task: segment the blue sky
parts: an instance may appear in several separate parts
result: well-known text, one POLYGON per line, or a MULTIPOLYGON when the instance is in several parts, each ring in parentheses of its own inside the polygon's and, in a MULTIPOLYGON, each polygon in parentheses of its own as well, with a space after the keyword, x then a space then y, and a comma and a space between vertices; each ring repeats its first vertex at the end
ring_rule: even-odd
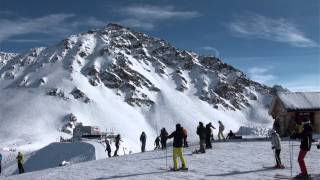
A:
POLYGON ((305 1, 301 0, 226 0, 221 1, 215 0, 178 0, 174 1, 170 0, 145 1, 139 0, 119 0, 115 1, 97 0, 30 0, 26 1, 20 0, 0 0, 0 51, 9 52, 22 52, 33 47, 53 45, 69 35, 84 32, 95 27, 101 27, 111 22, 115 22, 166 40, 179 48, 194 51, 199 53, 218 56, 224 61, 247 73, 250 78, 268 85, 280 84, 294 91, 320 91, 320 1, 316 0, 305 1))

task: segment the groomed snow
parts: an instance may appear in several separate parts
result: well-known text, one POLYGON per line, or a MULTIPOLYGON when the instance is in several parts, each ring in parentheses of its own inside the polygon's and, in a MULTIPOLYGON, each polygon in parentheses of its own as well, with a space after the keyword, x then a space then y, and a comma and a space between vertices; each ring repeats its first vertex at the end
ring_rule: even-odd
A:
MULTIPOLYGON (((96 180, 119 179, 153 179, 188 179, 192 180, 199 179, 244 179, 248 180, 269 179, 273 179, 276 174, 290 175, 290 160, 289 141, 282 142, 282 151, 281 156, 286 169, 280 170, 271 169, 265 167, 270 167, 275 164, 271 147, 270 142, 237 142, 213 143, 214 150, 208 150, 206 154, 201 154, 191 155, 191 151, 198 147, 195 146, 185 149, 185 156, 190 170, 187 172, 168 172, 165 170, 166 166, 166 151, 154 151, 123 156, 107 159, 82 163, 34 172, 8 177, 3 179, 14 180, 19 179, 23 180, 50 179, 57 179, 61 180, 66 179, 92 179, 96 180)), ((320 151, 314 146, 305 158, 309 173, 315 174, 319 174, 320 170, 319 163, 320 155, 320 151)), ((296 161, 299 148, 299 142, 294 142, 293 161, 293 175, 299 173, 299 168, 296 161)), ((172 149, 169 147, 167 161, 169 167, 172 163, 171 156, 172 149)))

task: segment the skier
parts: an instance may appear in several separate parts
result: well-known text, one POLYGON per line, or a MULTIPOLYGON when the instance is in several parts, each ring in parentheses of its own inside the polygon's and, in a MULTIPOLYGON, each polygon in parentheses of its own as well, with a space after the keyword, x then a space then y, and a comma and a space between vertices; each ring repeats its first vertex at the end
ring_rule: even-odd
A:
POLYGON ((174 138, 173 143, 173 162, 174 166, 172 170, 176 171, 179 170, 178 167, 178 162, 177 158, 179 157, 181 161, 182 167, 179 169, 183 170, 187 170, 185 158, 183 156, 183 141, 184 137, 183 130, 180 124, 176 124, 176 129, 172 134, 167 137, 168 139, 173 138, 174 138))
POLYGON ((107 138, 105 139, 106 147, 105 151, 109 152, 108 153, 108 156, 110 159, 111 155, 111 148, 109 140, 107 138))
POLYGON ((142 143, 141 146, 141 152, 145 152, 146 140, 147 138, 145 132, 143 131, 140 137, 140 142, 142 143))
POLYGON ((225 138, 223 134, 224 128, 224 126, 221 121, 218 121, 219 125, 218 139, 221 140, 221 139, 225 140, 225 138))
POLYGON ((113 156, 115 157, 118 156, 117 152, 118 152, 120 144, 121 138, 119 133, 115 138, 115 143, 116 149, 113 156))
POLYGON ((306 166, 304 160, 305 157, 308 151, 310 151, 312 143, 312 134, 313 132, 312 127, 309 120, 307 119, 305 119, 303 123, 303 129, 301 133, 298 132, 292 135, 291 138, 296 139, 294 138, 299 138, 301 139, 300 150, 298 158, 298 162, 300 167, 301 173, 296 176, 296 178, 301 178, 301 179, 309 177, 306 166))
POLYGON ((200 147, 199 151, 196 151, 196 153, 200 152, 201 153, 205 153, 205 148, 204 146, 206 138, 206 129, 201 121, 200 123, 199 121, 199 127, 198 125, 196 133, 198 134, 200 141, 200 147))
POLYGON ((155 139, 154 146, 155 144, 155 149, 160 149, 160 137, 159 136, 155 139))
POLYGON ((212 136, 212 132, 211 128, 215 129, 215 128, 212 124, 211 122, 207 124, 206 127, 206 141, 205 139, 206 145, 206 149, 212 149, 211 136, 212 138, 211 134, 212 136))
POLYGON ((24 158, 22 153, 20 152, 18 152, 18 154, 16 158, 18 166, 19 171, 19 175, 20 174, 24 173, 24 169, 23 164, 24 158))
POLYGON ((189 147, 188 145, 187 138, 187 134, 188 136, 186 128, 183 128, 182 126, 184 137, 184 147, 189 147))
POLYGON ((278 133, 274 130, 275 129, 271 130, 271 140, 272 148, 275 152, 275 156, 276 162, 277 164, 273 167, 279 169, 284 169, 284 167, 281 162, 280 156, 281 150, 281 140, 278 133))
POLYGON ((2 154, 0 152, 0 176, 2 172, 2 165, 1 167, 2 163, 2 154))
POLYGON ((233 139, 237 137, 235 135, 232 131, 231 129, 226 138, 227 139, 233 139))
POLYGON ((160 135, 161 141, 161 145, 162 149, 166 149, 166 143, 168 134, 165 128, 162 128, 161 131, 160 135))

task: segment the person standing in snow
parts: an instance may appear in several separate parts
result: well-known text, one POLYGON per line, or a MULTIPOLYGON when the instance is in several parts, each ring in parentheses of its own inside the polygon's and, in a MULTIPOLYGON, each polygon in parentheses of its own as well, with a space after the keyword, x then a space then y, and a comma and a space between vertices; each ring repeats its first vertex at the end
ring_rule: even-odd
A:
POLYGON ((1 167, 2 163, 2 154, 0 152, 0 176, 2 172, 2 165, 1 167))
POLYGON ((275 164, 274 168, 283 169, 284 167, 281 162, 280 156, 281 150, 281 140, 278 133, 277 133, 275 129, 271 130, 271 140, 272 148, 275 152, 276 166, 275 164))
POLYGON ((118 152, 120 144, 121 138, 119 133, 115 138, 115 143, 116 149, 113 156, 115 157, 118 156, 117 152, 118 152))
POLYGON ((219 125, 218 139, 220 140, 222 140, 220 139, 225 140, 225 138, 223 134, 223 132, 225 128, 221 121, 218 121, 219 125))
POLYGON ((211 128, 215 129, 215 128, 212 124, 211 122, 207 124, 206 127, 206 141, 205 139, 206 145, 206 149, 212 149, 211 136, 212 138, 211 134, 212 136, 212 132, 211 128))
POLYGON ((304 160, 305 157, 308 152, 309 151, 310 151, 312 143, 312 136, 313 130, 310 121, 307 119, 305 119, 303 123, 302 121, 303 127, 303 128, 301 133, 298 132, 292 135, 291 138, 296 139, 294 138, 299 138, 301 139, 300 150, 298 158, 298 162, 300 167, 301 173, 296 176, 296 178, 308 178, 309 176, 304 160))
POLYGON ((200 123, 199 121, 199 124, 197 128, 197 131, 196 132, 199 137, 200 141, 200 148, 199 152, 204 153, 205 153, 205 146, 204 146, 206 138, 206 129, 201 121, 200 123))
POLYGON ((187 169, 186 165, 186 161, 184 157, 183 156, 183 144, 184 135, 183 130, 180 124, 176 124, 176 130, 167 137, 168 139, 173 138, 173 163, 174 165, 173 170, 175 171, 179 170, 178 167, 178 162, 177 158, 179 157, 181 161, 182 166, 181 169, 183 170, 187 169))
POLYGON ((109 140, 107 138, 105 139, 106 147, 105 151, 109 152, 108 153, 108 156, 110 159, 111 155, 111 148, 109 140))
POLYGON ((155 149, 160 149, 160 137, 159 136, 155 139, 154 146, 155 144, 155 149))
POLYGON ((186 128, 182 127, 183 131, 184 139, 184 147, 189 147, 188 144, 187 140, 187 136, 188 136, 186 128))
POLYGON ((23 164, 24 158, 22 153, 20 152, 18 152, 18 154, 16 158, 18 166, 19 174, 21 174, 25 172, 24 169, 23 164))
POLYGON ((166 149, 166 145, 168 133, 165 128, 162 128, 161 130, 160 137, 161 141, 161 145, 162 149, 166 149))
POLYGON ((145 152, 146 140, 147 138, 145 132, 142 132, 141 136, 140 137, 140 142, 142 143, 141 146, 141 152, 145 152))

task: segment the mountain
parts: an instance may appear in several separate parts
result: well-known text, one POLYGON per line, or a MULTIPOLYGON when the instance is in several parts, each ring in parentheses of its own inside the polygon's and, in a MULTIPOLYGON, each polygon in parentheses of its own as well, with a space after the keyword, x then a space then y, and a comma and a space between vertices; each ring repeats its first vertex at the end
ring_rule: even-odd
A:
POLYGON ((165 127, 170 131, 174 129, 174 124, 178 122, 188 129, 191 138, 196 138, 195 129, 199 121, 215 123, 219 120, 223 121, 227 129, 237 130, 241 125, 257 125, 266 126, 270 124, 272 120, 267 111, 274 89, 250 80, 243 72, 223 62, 218 58, 199 55, 195 53, 176 48, 165 41, 115 24, 109 24, 104 28, 91 30, 85 33, 70 36, 59 43, 50 47, 35 48, 20 54, 0 53, 0 120, 1 124, 0 135, 1 146, 8 146, 13 143, 21 146, 27 144, 33 147, 40 147, 58 139, 65 132, 70 132, 75 122, 81 122, 86 125, 97 125, 103 130, 114 131, 121 134, 124 139, 124 146, 130 147, 134 151, 138 149, 139 145, 138 139, 141 132, 145 131, 148 136, 149 147, 153 145, 153 141, 161 127, 165 127))

